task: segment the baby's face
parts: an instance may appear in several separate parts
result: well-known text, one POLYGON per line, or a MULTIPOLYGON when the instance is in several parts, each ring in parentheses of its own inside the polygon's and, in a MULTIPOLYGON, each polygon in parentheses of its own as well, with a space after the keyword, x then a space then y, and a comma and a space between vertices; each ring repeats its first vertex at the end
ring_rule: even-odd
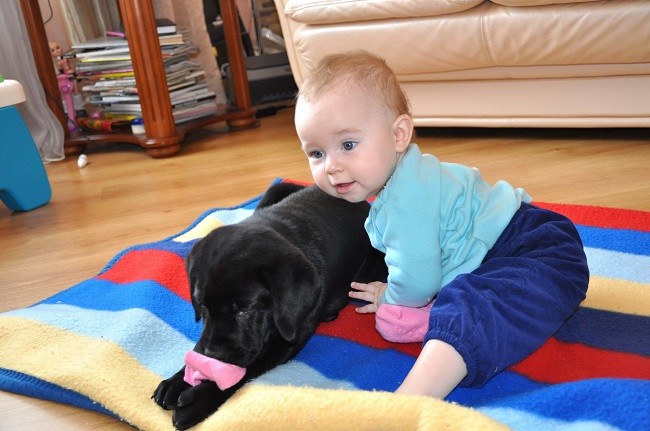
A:
POLYGON ((327 92, 314 101, 299 100, 296 107, 295 118, 295 126, 304 151, 307 156, 314 181, 321 189, 332 196, 352 202, 359 202, 375 195, 382 189, 392 174, 405 147, 397 142, 395 127, 397 119, 385 109, 372 102, 370 98, 348 88, 339 88, 327 92))

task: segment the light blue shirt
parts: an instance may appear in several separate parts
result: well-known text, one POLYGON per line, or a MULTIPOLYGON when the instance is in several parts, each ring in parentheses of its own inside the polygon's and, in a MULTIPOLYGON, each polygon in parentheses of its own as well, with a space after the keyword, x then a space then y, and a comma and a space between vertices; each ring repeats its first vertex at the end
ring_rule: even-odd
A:
POLYGON ((516 189, 504 181, 498 181, 493 187, 482 179, 477 169, 457 164, 440 162, 435 156, 422 154, 417 144, 411 144, 399 163, 389 181, 373 202, 365 227, 373 246, 386 254, 385 260, 389 270, 388 286, 379 302, 416 307, 428 304, 442 288, 459 274, 471 272, 478 267, 489 250, 506 227, 522 202, 528 202, 532 200, 521 187, 516 189))

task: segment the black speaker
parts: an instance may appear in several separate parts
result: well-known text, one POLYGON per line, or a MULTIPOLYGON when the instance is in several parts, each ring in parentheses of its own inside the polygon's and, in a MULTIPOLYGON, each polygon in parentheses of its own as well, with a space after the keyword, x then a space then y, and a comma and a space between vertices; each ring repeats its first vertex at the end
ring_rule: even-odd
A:
MULTIPOLYGON (((256 105, 283 100, 292 99, 297 91, 297 87, 293 78, 289 64, 286 52, 268 54, 243 58, 245 62, 252 103, 256 105)), ((234 93, 232 83, 231 73, 229 64, 225 64, 222 68, 225 73, 226 82, 225 89, 229 102, 234 103, 234 93)))
MULTIPOLYGON (((217 50, 216 60, 219 67, 221 68, 228 63, 228 54, 226 46, 222 18, 221 20, 220 9, 218 0, 203 0, 204 13, 207 30, 212 44, 217 50)), ((247 56, 253 56, 254 52, 250 36, 244 26, 241 17, 238 13, 238 18, 244 51, 247 56)))

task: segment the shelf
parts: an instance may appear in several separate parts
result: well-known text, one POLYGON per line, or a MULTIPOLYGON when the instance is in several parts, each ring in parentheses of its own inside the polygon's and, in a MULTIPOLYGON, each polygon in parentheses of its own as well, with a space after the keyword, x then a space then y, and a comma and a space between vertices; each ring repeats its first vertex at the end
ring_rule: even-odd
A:
POLYGON ((151 158, 161 158, 173 156, 179 152, 182 142, 187 134, 191 132, 218 122, 226 122, 231 130, 243 129, 258 126, 257 118, 251 123, 249 113, 242 110, 230 109, 223 110, 215 115, 207 116, 181 124, 175 126, 175 134, 168 140, 152 139, 144 135, 136 135, 129 132, 100 133, 90 132, 71 133, 66 139, 65 144, 66 155, 75 155, 83 152, 87 145, 103 143, 129 143, 137 145, 143 148, 151 158))
POLYGON ((150 157, 168 157, 177 154, 187 133, 217 122, 226 122, 232 130, 257 126, 258 122, 251 101, 243 55, 243 49, 235 0, 219 0, 233 82, 235 105, 214 115, 178 125, 174 121, 156 29, 154 10, 150 0, 117 0, 131 53, 138 90, 141 97, 142 117, 146 127, 146 135, 135 135, 128 133, 83 133, 69 134, 57 78, 54 71, 42 17, 38 2, 29 0, 20 0, 39 77, 48 98, 47 103, 61 123, 66 133, 64 147, 66 155, 78 154, 86 145, 94 143, 117 142, 133 143, 143 148, 150 157))

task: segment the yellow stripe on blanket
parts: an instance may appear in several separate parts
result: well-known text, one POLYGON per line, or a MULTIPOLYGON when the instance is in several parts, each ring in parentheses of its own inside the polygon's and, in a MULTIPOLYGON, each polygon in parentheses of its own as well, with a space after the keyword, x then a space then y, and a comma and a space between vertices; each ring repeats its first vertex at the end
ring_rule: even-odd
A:
POLYGON ((172 239, 177 242, 187 242, 204 237, 213 230, 224 225, 222 221, 214 217, 208 216, 199 222, 198 224, 188 231, 172 239))
MULTIPOLYGON (((322 389, 286 386, 270 386, 251 384, 238 392, 213 415, 192 430, 201 431, 220 429, 242 431, 291 430, 303 429, 328 431, 349 430, 361 431, 402 430, 406 431, 463 430, 506 430, 504 425, 471 409, 431 398, 382 392, 322 389)), ((0 337, 3 341, 0 353, 0 366, 39 378, 87 396, 142 430, 172 430, 171 413, 160 408, 150 398, 161 377, 145 368, 117 345, 110 342, 78 335, 58 328, 19 317, 0 316, 0 337)))
POLYGON ((187 242, 204 237, 213 230, 226 224, 236 223, 243 220, 251 215, 254 209, 240 207, 236 208, 215 210, 206 216, 194 226, 187 231, 171 239, 176 242, 187 242))
POLYGON ((293 430, 336 431, 387 431, 482 430, 488 431, 507 430, 506 426, 474 410, 428 397, 396 394, 389 392, 321 389, 304 387, 282 386, 268 386, 251 384, 238 392, 217 412, 196 428, 197 431, 210 430, 262 431, 293 430))
POLYGON ((582 306, 621 313, 647 316, 650 311, 650 285, 626 280, 592 276, 590 280, 586 298, 583 302, 582 306))
POLYGON ((22 318, 3 316, 0 319, 0 339, 4 340, 0 346, 5 351, 0 351, 0 366, 26 374, 77 392, 90 398, 122 418, 128 418, 132 425, 144 430, 172 430, 171 413, 160 408, 151 399, 151 395, 162 378, 148 370, 117 345, 108 341, 82 336, 51 326, 22 318))

